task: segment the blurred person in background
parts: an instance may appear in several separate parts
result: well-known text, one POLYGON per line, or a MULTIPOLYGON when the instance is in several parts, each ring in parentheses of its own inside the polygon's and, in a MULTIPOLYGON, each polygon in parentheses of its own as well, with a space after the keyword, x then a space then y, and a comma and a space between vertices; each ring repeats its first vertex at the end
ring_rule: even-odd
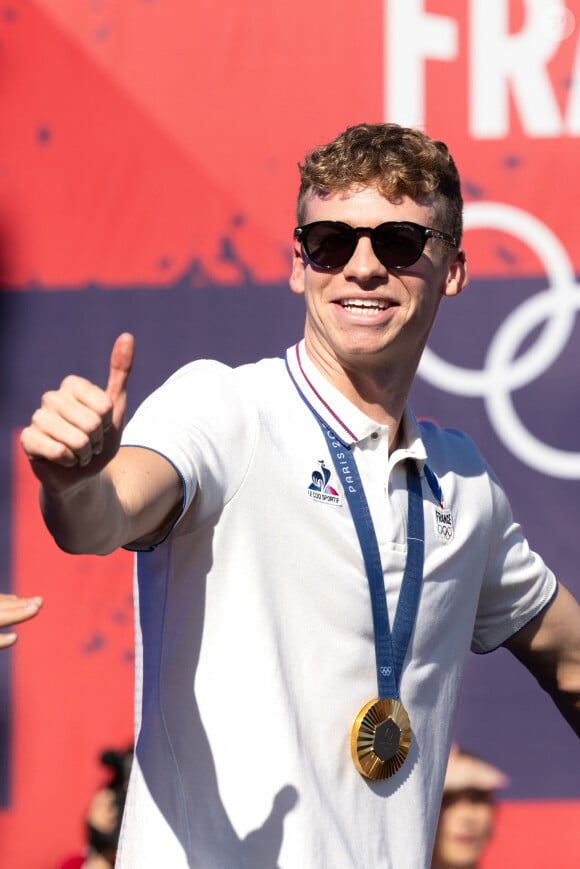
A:
POLYGON ((104 751, 100 759, 101 763, 109 769, 109 778, 104 787, 99 788, 92 797, 85 818, 86 846, 82 853, 73 855, 60 864, 58 869, 112 869, 115 863, 122 817, 133 756, 133 746, 121 751, 109 749, 104 751))
POLYGON ((508 778, 498 769, 489 763, 453 745, 450 755, 444 785, 443 796, 433 855, 432 869, 477 869, 481 857, 493 834, 496 811, 496 793, 509 784, 508 778))

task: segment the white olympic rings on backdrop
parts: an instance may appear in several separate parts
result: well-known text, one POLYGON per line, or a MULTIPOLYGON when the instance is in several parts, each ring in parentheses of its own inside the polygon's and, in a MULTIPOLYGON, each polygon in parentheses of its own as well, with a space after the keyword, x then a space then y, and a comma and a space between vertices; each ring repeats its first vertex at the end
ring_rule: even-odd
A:
POLYGON ((522 461, 534 468, 552 476, 574 479, 580 479, 580 453, 561 450, 544 443, 529 432, 516 413, 511 397, 512 391, 528 384, 544 373, 563 351, 575 325, 575 312, 580 309, 580 288, 576 283, 572 264, 560 241, 541 221, 516 207, 492 202, 468 203, 465 210, 465 229, 490 228, 504 231, 519 238, 535 252, 545 269, 549 282, 549 288, 527 299, 507 316, 492 339, 482 369, 466 369, 443 360, 429 348, 425 349, 419 368, 420 377, 433 385, 455 394, 484 399, 489 418, 498 436, 507 448, 522 461), (526 336, 542 322, 547 323, 532 345, 516 359, 516 355, 526 336))

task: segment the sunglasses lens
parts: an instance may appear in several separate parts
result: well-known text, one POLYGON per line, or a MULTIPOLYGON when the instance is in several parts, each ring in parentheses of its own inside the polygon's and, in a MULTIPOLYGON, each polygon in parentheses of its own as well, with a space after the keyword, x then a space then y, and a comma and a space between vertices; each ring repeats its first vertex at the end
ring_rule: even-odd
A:
MULTIPOLYGON (((311 262, 320 267, 329 269, 343 267, 353 255, 357 245, 360 231, 342 223, 329 221, 320 221, 311 224, 304 228, 301 239, 306 252, 311 262)), ((412 223, 387 222, 370 231, 372 245, 376 256, 385 267, 399 269, 405 268, 415 263, 420 257, 425 246, 426 236, 422 228, 412 223)))
POLYGON ((373 246, 378 259, 386 266, 390 268, 404 268, 410 266, 418 260, 424 248, 425 238, 420 228, 409 224, 387 224, 377 227, 373 235, 373 246))
POLYGON ((354 252, 357 241, 356 233, 345 226, 338 226, 332 223, 318 222, 309 227, 303 238, 304 247, 309 258, 314 264, 324 268, 335 268, 346 264, 354 252))

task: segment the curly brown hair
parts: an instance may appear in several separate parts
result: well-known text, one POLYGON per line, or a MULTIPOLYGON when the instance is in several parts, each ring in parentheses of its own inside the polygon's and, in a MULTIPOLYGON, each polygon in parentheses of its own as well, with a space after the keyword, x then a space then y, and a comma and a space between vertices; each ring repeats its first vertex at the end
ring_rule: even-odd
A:
POLYGON ((376 184, 383 195, 389 199, 396 199, 404 195, 418 201, 435 193, 435 206, 441 226, 437 227, 454 235, 459 245, 462 235, 462 220, 463 202, 459 175, 453 159, 445 143, 433 139, 416 129, 385 123, 381 124, 361 124, 350 127, 329 143, 318 147, 306 156, 304 163, 299 165, 301 180, 297 206, 298 224, 304 221, 307 198, 314 193, 327 194, 346 190, 352 186, 376 184))

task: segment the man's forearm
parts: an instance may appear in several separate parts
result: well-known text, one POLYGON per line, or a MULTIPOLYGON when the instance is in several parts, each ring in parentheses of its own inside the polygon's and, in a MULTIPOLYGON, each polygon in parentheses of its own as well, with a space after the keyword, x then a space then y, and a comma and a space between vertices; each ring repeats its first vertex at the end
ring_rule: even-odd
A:
POLYGON ((552 675, 545 676, 541 669, 535 674, 540 685, 549 693, 560 712, 578 736, 580 736, 580 663, 572 660, 555 664, 552 675))
POLYGON ((111 479, 105 471, 97 476, 87 479, 73 488, 57 494, 49 492, 45 487, 41 487, 40 494, 41 510, 48 529, 61 549, 69 554, 94 554, 105 555, 110 553, 126 542, 126 516, 111 479))
POLYGON ((532 621, 506 642, 506 646, 529 670, 541 686, 551 697, 563 716, 580 737, 580 606, 567 589, 560 583, 556 594, 550 604, 532 621))
POLYGON ((580 692, 563 692, 551 692, 551 696, 562 715, 572 728, 578 737, 580 737, 580 692))

